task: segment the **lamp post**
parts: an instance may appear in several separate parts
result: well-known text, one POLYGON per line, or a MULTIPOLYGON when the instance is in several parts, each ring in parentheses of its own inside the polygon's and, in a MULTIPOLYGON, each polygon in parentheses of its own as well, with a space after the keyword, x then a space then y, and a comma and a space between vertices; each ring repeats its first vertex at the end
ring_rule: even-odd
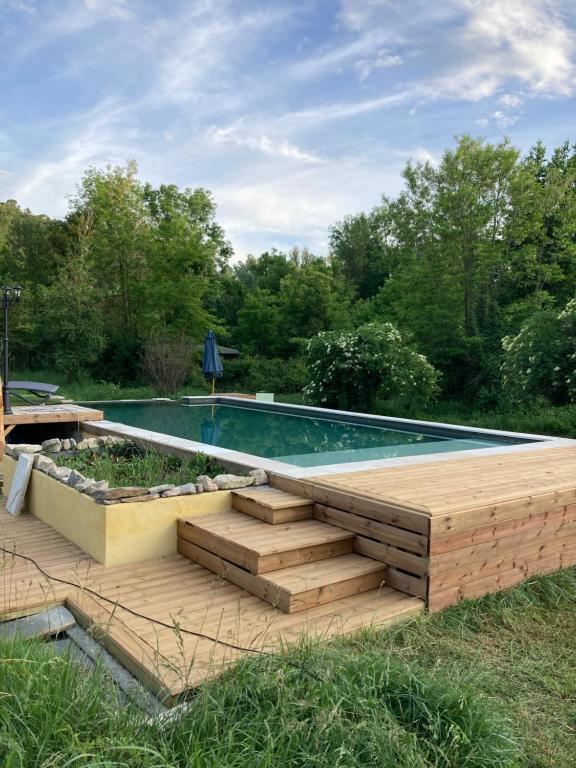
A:
POLYGON ((3 352, 3 392, 4 414, 8 415, 12 413, 9 391, 7 388, 8 382, 8 365, 9 347, 8 324, 8 311, 9 307, 12 302, 19 302, 21 295, 22 287, 18 284, 14 286, 6 285, 2 287, 3 293, 4 327, 3 352))

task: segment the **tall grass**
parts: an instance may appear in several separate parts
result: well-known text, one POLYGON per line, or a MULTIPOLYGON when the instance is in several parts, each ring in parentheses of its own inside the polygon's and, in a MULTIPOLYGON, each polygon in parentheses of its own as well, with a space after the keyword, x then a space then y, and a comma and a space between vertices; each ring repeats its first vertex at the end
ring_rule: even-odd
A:
POLYGON ((455 606, 438 615, 423 616, 389 631, 368 630, 327 643, 304 641, 275 656, 246 658, 216 680, 199 688, 188 702, 183 714, 172 722, 148 721, 134 705, 121 699, 103 670, 86 671, 70 657, 57 657, 50 646, 36 642, 0 641, 0 765, 10 768, 60 768, 70 766, 209 768, 334 768, 461 768, 571 768, 574 764, 576 680, 575 612, 576 568, 532 580, 514 589, 455 606))
POLYGON ((105 448, 100 451, 83 450, 74 455, 55 455, 54 460, 60 465, 77 471, 96 480, 106 480, 111 487, 134 486, 152 487, 163 484, 179 485, 194 482, 201 473, 213 476, 225 471, 223 467, 205 454, 199 453, 188 459, 183 459, 176 456, 147 451, 130 444, 105 448))

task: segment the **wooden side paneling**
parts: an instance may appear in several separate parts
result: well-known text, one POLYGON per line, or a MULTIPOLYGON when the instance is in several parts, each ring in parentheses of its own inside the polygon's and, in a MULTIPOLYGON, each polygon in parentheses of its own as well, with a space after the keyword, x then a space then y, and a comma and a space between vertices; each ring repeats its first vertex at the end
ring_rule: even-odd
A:
MULTIPOLYGON (((535 574, 549 573, 576 563, 576 503, 530 512, 522 517, 502 518, 495 509, 496 522, 450 533, 431 532, 428 602, 429 610, 440 610, 462 599, 475 598, 513 586, 535 574)), ((505 512, 511 509, 504 504, 505 512)))

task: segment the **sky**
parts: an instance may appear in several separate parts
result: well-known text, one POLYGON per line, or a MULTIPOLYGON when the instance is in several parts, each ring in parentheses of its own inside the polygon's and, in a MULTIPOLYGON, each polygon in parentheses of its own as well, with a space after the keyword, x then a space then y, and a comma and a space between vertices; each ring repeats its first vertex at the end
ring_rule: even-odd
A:
POLYGON ((239 258, 271 249, 308 246, 315 254, 327 253, 330 226, 347 215, 376 206, 383 195, 394 196, 402 189, 402 170, 409 159, 437 163, 458 134, 467 133, 497 142, 507 135, 523 152, 541 138, 550 149, 567 140, 576 141, 576 0, 162 0, 0 0, 0 200, 13 198, 36 213, 62 217, 85 169, 137 161, 142 180, 210 189, 217 205, 217 215, 239 258))

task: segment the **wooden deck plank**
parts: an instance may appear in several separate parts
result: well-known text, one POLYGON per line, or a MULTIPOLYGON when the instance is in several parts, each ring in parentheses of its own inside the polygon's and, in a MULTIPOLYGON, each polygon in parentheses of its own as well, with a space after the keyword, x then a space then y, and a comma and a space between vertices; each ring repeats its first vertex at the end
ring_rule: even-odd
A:
POLYGON ((4 618, 27 614, 51 605, 67 604, 84 625, 98 629, 104 644, 134 674, 162 695, 173 696, 219 673, 240 656, 250 652, 230 649, 215 642, 183 633, 180 628, 201 632, 247 648, 272 650, 304 631, 326 638, 371 625, 385 625, 422 611, 424 601, 398 592, 389 587, 350 596, 294 614, 285 613, 179 555, 129 565, 106 568, 91 559, 39 520, 27 515, 16 518, 0 512, 0 539, 3 545, 37 560, 49 573, 71 581, 75 586, 52 584, 32 566, 7 553, 1 560, 0 589, 0 616, 4 618), (85 591, 89 588, 113 601, 119 600, 123 605, 111 605, 85 591), (152 623, 150 618, 166 623, 168 628, 152 623), (128 608, 149 618, 144 618, 128 613, 128 608))
POLYGON ((327 492, 331 489, 386 504, 397 505, 435 517, 465 510, 479 509, 505 501, 543 495, 576 488, 576 446, 562 446, 513 454, 472 457, 409 466, 393 467, 322 477, 310 478, 313 483, 327 492))
POLYGON ((11 414, 4 415, 4 422, 6 426, 14 426, 26 424, 69 423, 78 423, 103 420, 104 416, 103 411, 73 404, 61 404, 57 405, 14 406, 11 414))

